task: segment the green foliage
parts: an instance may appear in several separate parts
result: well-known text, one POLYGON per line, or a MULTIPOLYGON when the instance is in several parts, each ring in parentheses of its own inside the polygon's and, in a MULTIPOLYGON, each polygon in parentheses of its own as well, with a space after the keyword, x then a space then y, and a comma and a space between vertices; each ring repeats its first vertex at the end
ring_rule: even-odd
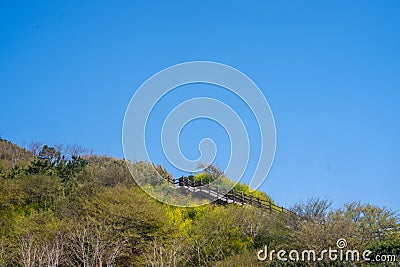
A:
POLYGON ((371 258, 375 258, 376 255, 396 255, 398 258, 397 264, 399 264, 400 262, 400 236, 398 235, 395 237, 389 238, 386 240, 379 240, 374 242, 367 247, 368 249, 372 251, 372 253, 371 258))
MULTIPOLYGON (((346 238, 351 248, 370 249, 375 254, 400 254, 399 222, 396 214, 387 209, 367 204, 352 203, 333 211, 328 200, 314 198, 293 207, 296 214, 270 212, 250 206, 231 205, 221 206, 214 204, 190 208, 174 207, 163 204, 151 198, 138 187, 131 174, 149 191, 160 190, 163 198, 171 198, 175 189, 166 181, 173 178, 163 167, 144 162, 129 163, 129 171, 125 161, 103 156, 66 156, 54 147, 42 146, 33 154, 8 142, 0 141, 0 266, 329 266, 348 266, 341 262, 325 262, 317 264, 282 262, 260 262, 257 258, 257 251, 267 245, 276 249, 318 249, 330 246, 335 247, 337 238, 346 238)), ((211 182, 223 190, 234 186, 234 190, 267 201, 273 201, 264 193, 253 190, 245 184, 234 184, 213 166, 209 166, 201 173, 192 178, 205 183, 211 182)), ((187 198, 181 201, 191 202, 196 200, 187 198)))
POLYGON ((261 200, 269 201, 272 203, 274 203, 272 199, 265 193, 260 191, 256 191, 252 189, 246 184, 241 183, 237 183, 234 187, 234 190, 237 190, 235 191, 243 193, 249 196, 253 196, 256 200, 257 198, 261 200))
POLYGON ((61 154, 61 152, 57 150, 53 147, 47 146, 49 145, 44 145, 39 153, 38 157, 41 159, 44 159, 49 161, 52 162, 60 158, 61 154))
POLYGON ((226 190, 234 190, 238 193, 243 193, 248 196, 252 196, 255 200, 258 199, 274 203, 268 195, 263 192, 258 191, 254 190, 247 185, 242 183, 235 183, 231 181, 225 176, 223 172, 219 171, 214 165, 205 166, 200 164, 198 168, 203 168, 203 171, 193 176, 189 177, 190 178, 192 177, 197 183, 201 181, 203 185, 211 183, 214 187, 218 186, 222 193, 226 190))
POLYGON ((52 176, 56 176, 60 177, 65 180, 70 178, 82 171, 87 164, 88 164, 87 160, 78 156, 73 156, 68 161, 64 156, 60 156, 60 153, 53 148, 50 148, 44 145, 44 149, 40 152, 39 157, 33 160, 26 171, 29 174, 42 174, 52 176), (42 151, 46 148, 45 152, 42 151))
POLYGON ((146 243, 156 238, 166 235, 164 222, 167 220, 162 206, 157 203, 144 194, 137 188, 126 188, 121 186, 105 188, 95 193, 90 199, 83 198, 73 205, 79 208, 79 213, 72 216, 76 208, 69 205, 69 210, 64 210, 64 216, 69 226, 67 231, 69 240, 69 251, 72 253, 67 257, 72 260, 74 265, 84 265, 85 261, 79 258, 80 248, 81 236, 86 235, 89 243, 85 249, 90 258, 89 262, 99 264, 100 260, 99 256, 93 253, 97 243, 95 242, 100 242, 103 247, 102 253, 106 262, 105 258, 109 257, 108 260, 117 262, 119 266, 126 266, 125 264, 129 262, 136 262, 138 267, 142 261, 140 255, 140 251, 146 250, 146 243), (112 259, 112 255, 115 248, 118 248, 118 253, 119 257, 112 259))

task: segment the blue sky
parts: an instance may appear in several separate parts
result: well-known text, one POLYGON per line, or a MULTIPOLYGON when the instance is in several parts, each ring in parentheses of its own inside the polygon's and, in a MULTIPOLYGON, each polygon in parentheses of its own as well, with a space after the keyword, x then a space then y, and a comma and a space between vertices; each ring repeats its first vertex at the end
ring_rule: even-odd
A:
MULTIPOLYGON (((239 69, 256 82, 268 100, 275 118, 277 133, 277 148, 275 161, 268 178, 261 188, 269 194, 280 204, 287 206, 310 196, 329 197, 336 207, 351 201, 363 201, 399 210, 400 164, 400 126, 399 122, 400 108, 400 3, 396 1, 240 1, 158 1, 143 1, 142 5, 131 1, 0 1, 0 136, 18 143, 40 140, 50 144, 80 144, 94 149, 96 153, 122 157, 121 132, 125 110, 136 89, 153 74, 171 65, 194 60, 206 60, 224 63, 239 69)), ((184 149, 190 155, 190 138, 197 137, 202 126, 181 134, 188 140, 184 149)), ((210 126, 211 134, 224 139, 224 134, 218 127, 210 126)))

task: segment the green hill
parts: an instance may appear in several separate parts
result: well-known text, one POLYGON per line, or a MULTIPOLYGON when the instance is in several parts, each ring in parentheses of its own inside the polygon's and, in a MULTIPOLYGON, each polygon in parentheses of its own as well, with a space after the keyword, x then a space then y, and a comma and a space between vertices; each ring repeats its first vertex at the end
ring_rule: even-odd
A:
MULTIPOLYGON (((315 247, 334 246, 338 237, 346 237, 351 245, 360 249, 371 248, 374 252, 399 253, 399 242, 398 219, 389 210, 369 205, 354 204, 338 210, 329 210, 329 203, 317 198, 295 206, 296 215, 285 213, 272 213, 256 207, 236 205, 217 205, 213 204, 192 208, 178 208, 163 204, 151 198, 137 186, 123 160, 109 157, 74 153, 66 154, 53 147, 43 145, 36 151, 30 152, 7 141, 0 140, 0 266, 268 266, 283 266, 281 262, 262 262, 257 259, 257 252, 266 245, 279 249, 298 249, 310 246, 315 247)), ((154 169, 150 163, 138 162, 133 163, 135 175, 146 177, 154 176, 154 169)), ((236 190, 250 191, 245 185, 237 185, 236 190)), ((269 198, 265 193, 255 192, 255 196, 269 198)), ((298 262, 292 262, 284 266, 297 266, 298 262)))

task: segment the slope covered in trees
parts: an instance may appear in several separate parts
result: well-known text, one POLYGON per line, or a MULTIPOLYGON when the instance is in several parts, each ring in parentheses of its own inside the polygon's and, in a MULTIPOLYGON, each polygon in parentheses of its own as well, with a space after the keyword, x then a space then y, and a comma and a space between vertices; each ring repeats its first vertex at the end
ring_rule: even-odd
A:
MULTIPOLYGON (((255 207, 234 205, 209 205, 193 208, 178 208, 163 204, 151 198, 136 185, 123 160, 102 156, 86 155, 82 149, 52 147, 40 144, 32 145, 29 151, 4 140, 0 140, 0 266, 218 266, 315 266, 312 262, 259 261, 256 253, 266 245, 274 249, 323 249, 336 246, 338 238, 346 238, 350 248, 369 249, 375 253, 400 255, 399 223, 396 215, 387 209, 367 204, 352 203, 338 210, 331 209, 329 201, 314 198, 293 207, 295 214, 273 213, 255 207)), ((152 164, 137 161, 134 165, 134 174, 146 178, 155 175, 152 164)), ((343 262, 330 263, 322 262, 320 266, 334 265, 345 266, 343 262)), ((237 190, 249 190, 245 185, 238 185, 237 190)), ((269 199, 264 193, 258 192, 257 196, 269 199)), ((207 178, 208 173, 204 173, 198 177, 207 178)), ((399 263, 391 263, 394 267, 399 263)))

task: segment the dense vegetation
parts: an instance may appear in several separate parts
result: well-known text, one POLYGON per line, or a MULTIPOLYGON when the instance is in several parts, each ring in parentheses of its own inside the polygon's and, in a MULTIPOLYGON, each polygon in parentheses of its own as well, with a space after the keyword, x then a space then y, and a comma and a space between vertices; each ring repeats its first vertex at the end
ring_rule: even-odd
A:
MULTIPOLYGON (((387 209, 367 204, 352 203, 334 211, 327 200, 314 198, 293 207, 294 214, 270 212, 254 207, 234 205, 209 205, 193 208, 177 208, 163 204, 151 198, 137 186, 128 171, 124 161, 104 156, 88 155, 80 147, 52 147, 36 143, 31 144, 27 150, 4 140, 0 140, 0 266, 215 266, 314 266, 310 263, 268 261, 262 262, 257 259, 257 252, 266 245, 274 249, 311 249, 320 250, 335 246, 338 238, 346 238, 349 247, 361 250, 370 249, 374 254, 400 254, 399 222, 395 214, 387 209)), ((149 177, 155 174, 151 164, 136 161, 134 165, 135 175, 149 177)), ((344 262, 319 262, 320 266, 346 266, 344 262)), ((250 191, 245 185, 237 185, 236 190, 250 191)), ((269 198, 264 193, 256 192, 255 196, 269 198)), ((196 178, 209 179, 207 172, 196 178)))

